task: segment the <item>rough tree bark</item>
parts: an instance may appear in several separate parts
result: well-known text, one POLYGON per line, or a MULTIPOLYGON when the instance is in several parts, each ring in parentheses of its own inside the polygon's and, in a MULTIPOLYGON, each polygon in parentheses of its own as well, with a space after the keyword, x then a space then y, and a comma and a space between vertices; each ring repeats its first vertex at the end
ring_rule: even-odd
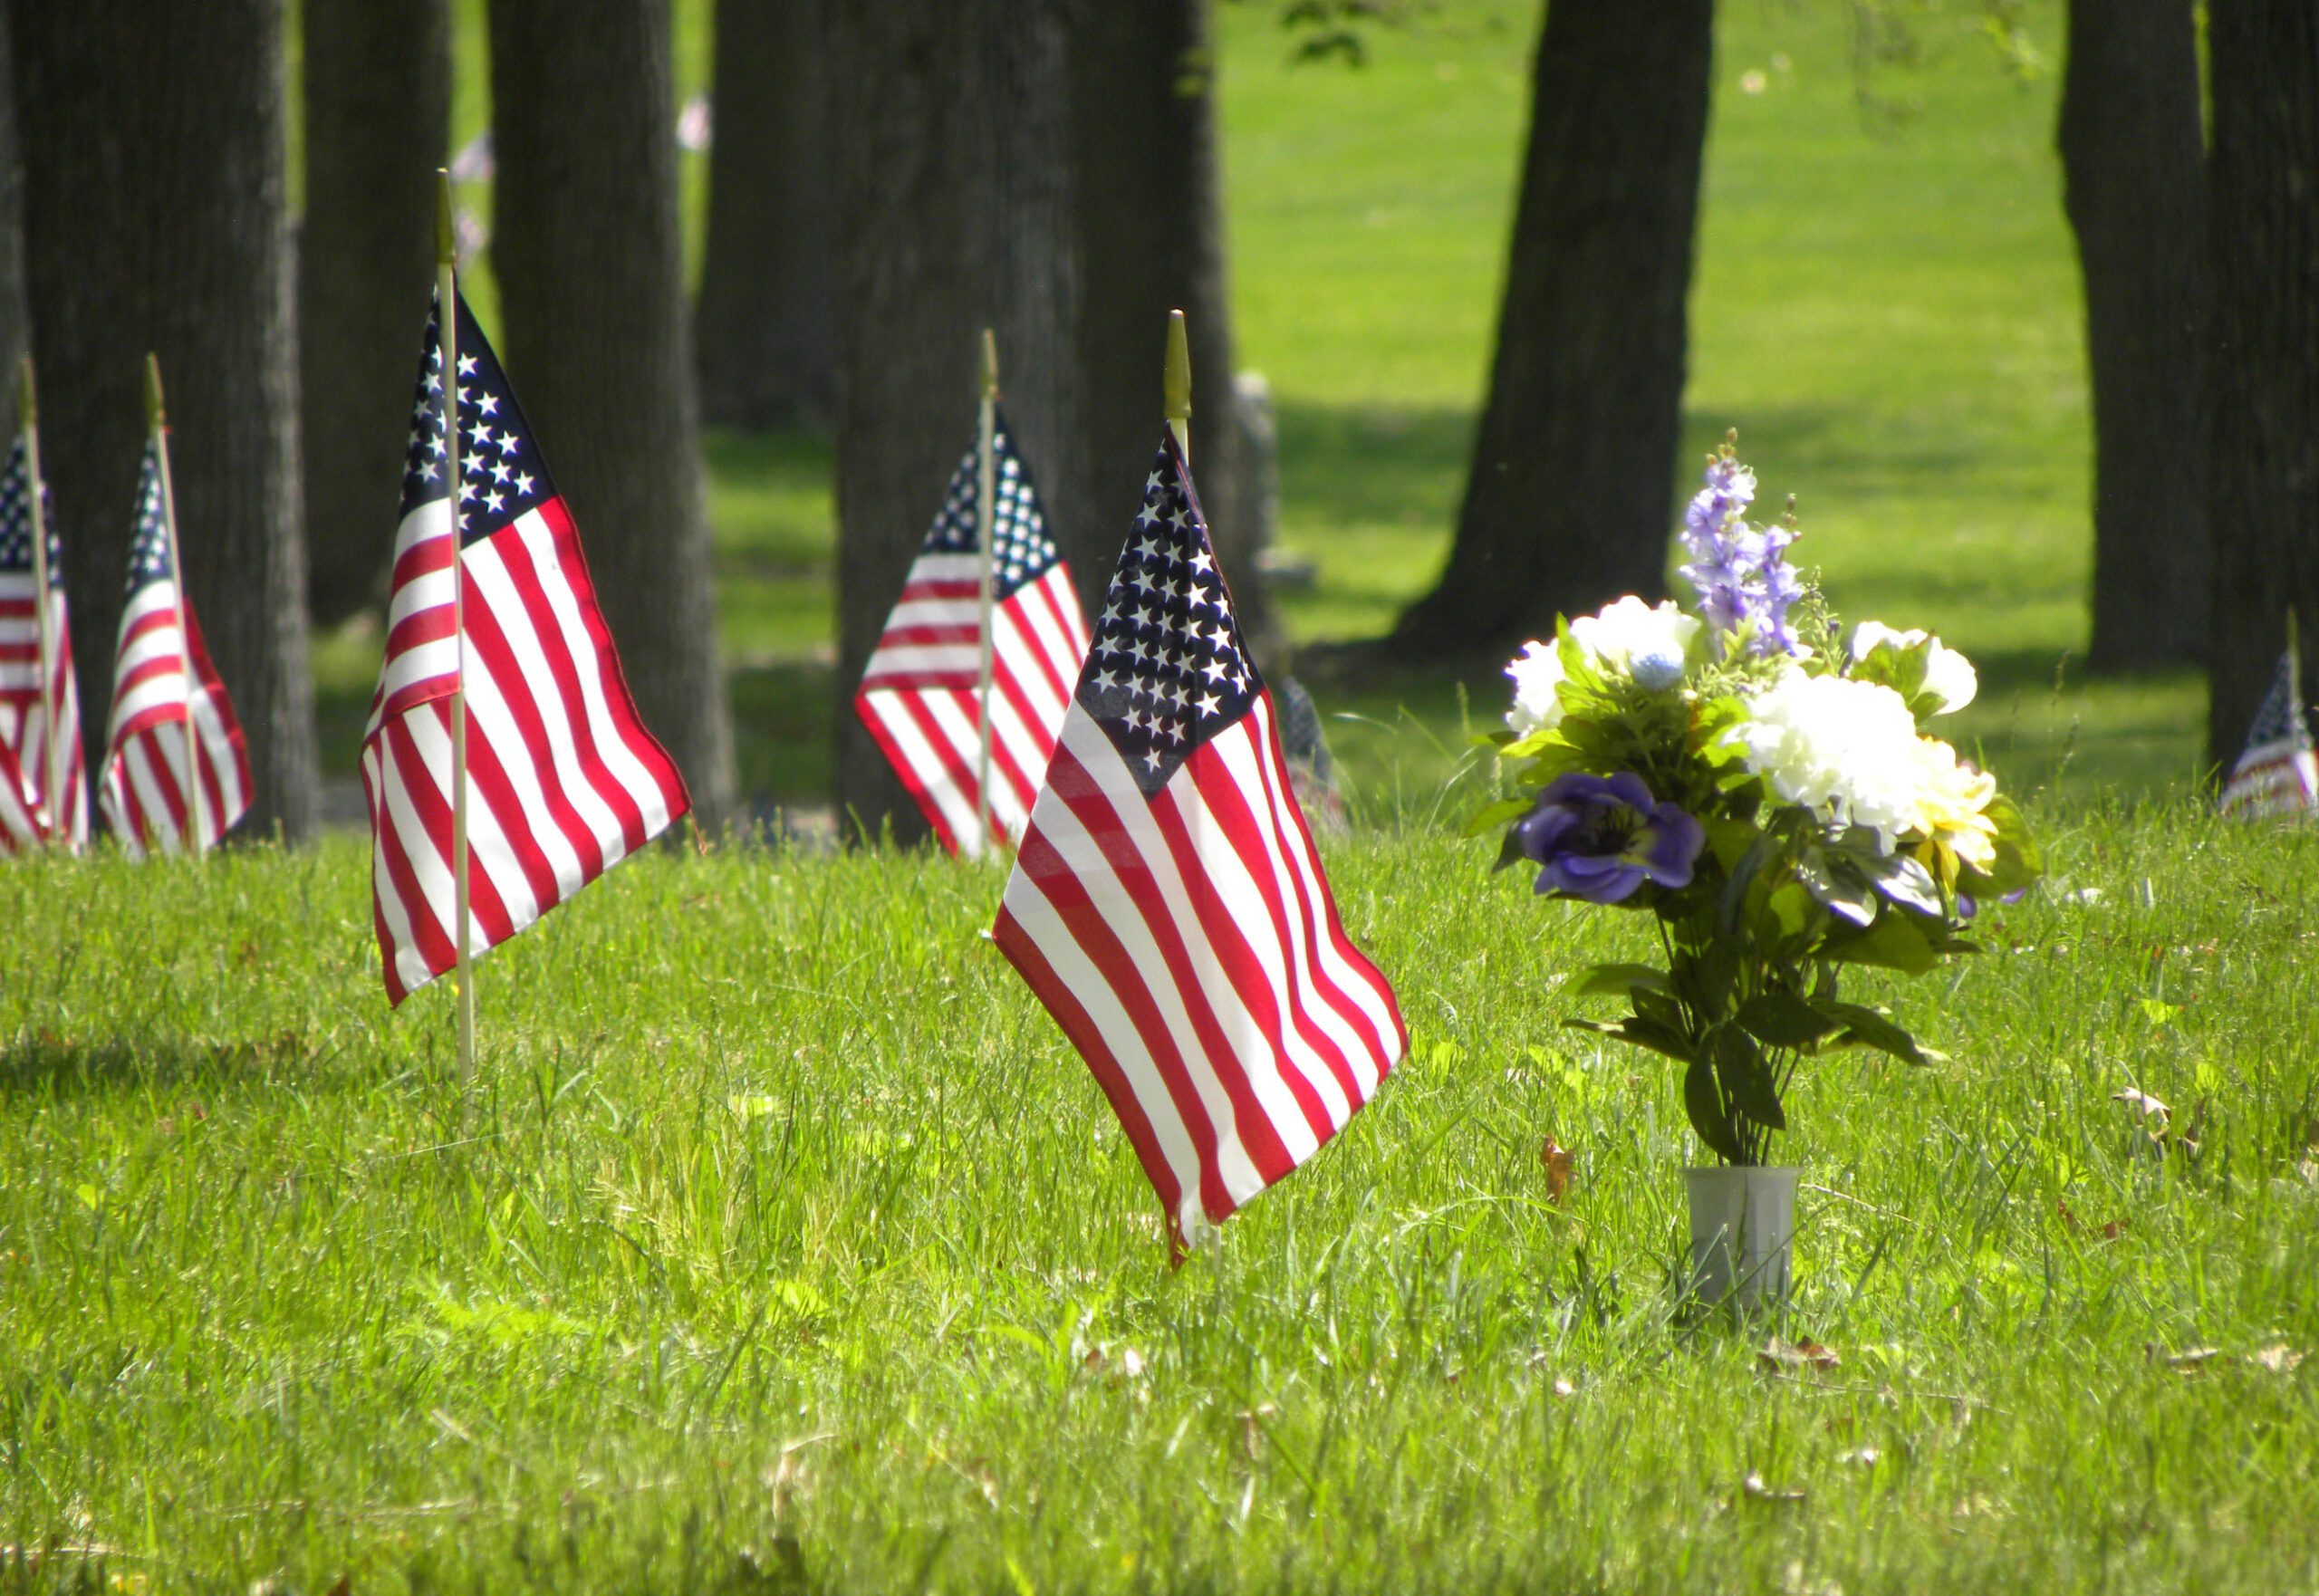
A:
POLYGON ((0 5, 0 376, 12 387, 22 356, 29 346, 22 223, 22 178, 17 142, 11 33, 6 5, 0 5))
POLYGON ((1234 411, 1235 360, 1216 124, 1216 54, 1208 0, 1140 0, 1083 5, 1074 55, 1073 110, 1079 245, 1083 264, 1082 346, 1086 372, 1085 443, 1098 518, 1090 531, 1092 558, 1073 557, 1083 600, 1097 609, 1157 445, 1160 428, 1160 365, 1169 311, 1185 310, 1194 379, 1192 436, 1194 474, 1242 620, 1262 655, 1275 639, 1254 556, 1256 530, 1251 467, 1234 411))
POLYGON ((43 463, 58 507, 91 764, 101 749, 144 423, 140 393, 145 352, 158 352, 169 394, 174 476, 186 583, 249 740, 255 804, 240 835, 311 836, 317 820, 318 787, 306 639, 291 260, 284 173, 283 0, 19 0, 14 8, 29 296, 41 383, 43 463))
POLYGON ((1453 547, 1439 584, 1403 613, 1387 647, 1400 659, 1506 653, 1524 638, 1547 634, 1556 613, 1590 610, 1625 591, 1653 598, 1663 591, 1686 356, 1686 304, 1709 90, 1713 0, 1673 0, 1640 9, 1613 0, 1554 0, 1535 57, 1531 124, 1490 384, 1453 547))
POLYGON ((2208 170, 2214 293, 2213 334, 2208 360, 2208 434, 2206 509, 2214 557, 2210 610, 2208 756, 2224 769, 2237 757, 2280 654, 2287 606, 2299 611, 2305 681, 2319 657, 2319 13, 2304 0, 2216 0, 2208 12, 2212 129, 2208 170))
POLYGON ((2208 564, 2201 472, 2206 418, 2202 388, 2209 292, 2199 80, 2192 0, 2070 0, 2067 65, 2057 140, 2064 174, 2064 197, 2083 269, 2095 440, 2094 541, 2090 666, 2100 670, 2144 669, 2192 662, 2204 656, 2208 564))
MULTIPOLYGON (((839 276, 837 800, 850 836, 922 840, 926 824, 850 707, 853 689, 961 454, 973 438, 978 329, 996 329, 1008 422, 1038 484, 1052 531, 1083 581, 1101 521, 1090 514, 1085 452, 1076 437, 1083 402, 1075 343, 1078 280, 1070 199, 1067 0, 900 0, 874 6, 838 6, 830 13, 831 121, 839 276)), ((1116 557, 1122 525, 1101 557, 1105 571, 1116 557)))
POLYGON ((645 723, 669 750, 688 781, 702 828, 712 832, 732 815, 735 784, 730 714, 719 658, 705 486, 681 270, 669 0, 608 0, 587 7, 584 27, 557 0, 492 0, 490 47, 496 168, 494 258, 502 292, 504 362, 574 513, 607 620, 645 723))
POLYGON ((303 0, 305 197, 298 284, 303 476, 312 488, 307 530, 308 597, 313 623, 327 628, 383 601, 393 543, 409 418, 407 392, 433 269, 435 174, 447 146, 450 88, 448 13, 445 0, 303 0))
POLYGON ((708 220, 695 331, 702 413, 709 423, 755 428, 829 425, 835 402, 835 333, 830 179, 827 140, 823 0, 721 0, 715 9, 714 138, 709 158, 708 220))

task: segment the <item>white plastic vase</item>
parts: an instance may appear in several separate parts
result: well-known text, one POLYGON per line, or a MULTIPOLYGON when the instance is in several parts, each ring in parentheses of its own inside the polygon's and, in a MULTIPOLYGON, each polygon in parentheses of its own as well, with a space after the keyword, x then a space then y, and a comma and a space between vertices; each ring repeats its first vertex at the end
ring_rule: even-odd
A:
POLYGON ((1711 1305, 1732 1302, 1743 1310, 1784 1303, 1789 1296, 1797 1168, 1718 1166, 1685 1168, 1690 1218, 1690 1292, 1699 1303, 1711 1305))

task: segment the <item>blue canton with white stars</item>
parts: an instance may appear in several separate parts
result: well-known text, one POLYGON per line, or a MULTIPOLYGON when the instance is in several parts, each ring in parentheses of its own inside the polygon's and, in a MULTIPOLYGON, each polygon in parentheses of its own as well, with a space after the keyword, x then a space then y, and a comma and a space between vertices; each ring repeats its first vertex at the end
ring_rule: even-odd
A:
MULTIPOLYGON (((1059 559, 1059 550, 1046 534, 1044 517, 1026 463, 1015 452, 1002 416, 994 428, 994 488, 997 505, 993 547, 993 597, 1001 601, 1052 568, 1059 559)), ((943 503, 923 544, 921 553, 979 553, 978 450, 970 449, 955 471, 943 503)))
MULTIPOLYGON (((462 547, 496 532, 555 495, 554 486, 497 360, 461 294, 456 295, 459 485, 457 511, 462 547)), ((446 466, 449 448, 443 437, 443 397, 438 305, 431 308, 413 409, 400 512, 404 517, 419 505, 447 497, 450 490, 446 466)))
MULTIPOLYGON (((0 475, 0 572, 30 572, 34 568, 25 449, 21 435, 15 443, 4 475, 0 475)), ((61 589, 63 584, 60 543, 56 533, 52 501, 43 484, 43 508, 47 546, 46 559, 51 589, 61 589)))
POLYGON ((2247 739, 2249 750, 2271 745, 2290 743, 2296 748, 2311 747, 2311 736, 2295 692, 2293 662, 2283 655, 2269 690, 2257 711, 2247 739))
POLYGON ((127 591, 131 598, 145 585, 171 579, 171 560, 157 445, 149 440, 140 471, 137 510, 131 546, 127 591))
POLYGON ((1145 795, 1156 794, 1199 745, 1234 725, 1250 707, 1264 687, 1246 651, 1187 469, 1171 433, 1164 438, 1127 544, 1122 551, 1076 692, 1076 700, 1105 732, 1145 795))

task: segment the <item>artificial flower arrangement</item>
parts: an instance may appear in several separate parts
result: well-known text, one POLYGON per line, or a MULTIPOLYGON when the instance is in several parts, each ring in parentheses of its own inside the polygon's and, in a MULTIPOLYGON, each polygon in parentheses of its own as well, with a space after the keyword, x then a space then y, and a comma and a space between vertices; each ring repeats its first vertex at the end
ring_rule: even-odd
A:
POLYGON ((1566 993, 1625 998, 1630 1013, 1616 1022, 1567 1022, 1669 1056, 1684 1066, 1685 1109, 1702 1143, 1731 1165, 1763 1165, 1772 1134, 1786 1127, 1782 1098, 1802 1057, 1861 1043, 1919 1065, 1939 1059, 1881 1009, 1839 997, 1839 970, 1850 963, 1920 973, 1974 947, 1960 935, 1981 902, 2020 892, 2043 873, 2039 855, 2016 805, 1926 726, 1971 701, 1977 682, 1969 662, 1929 635, 1863 622, 1846 639, 1813 585, 1787 563, 1795 515, 1759 528, 1745 520, 1756 486, 1731 437, 1708 460, 1706 486, 1689 505, 1684 534, 1698 614, 1625 596, 1593 616, 1560 621, 1553 646, 1532 642, 1508 668, 1516 699, 1499 750, 1535 794, 1493 804, 1474 818, 1468 835, 1510 822, 1499 864, 1535 863, 1536 893, 1650 912, 1657 922, 1665 965, 1595 965, 1569 977, 1566 993))

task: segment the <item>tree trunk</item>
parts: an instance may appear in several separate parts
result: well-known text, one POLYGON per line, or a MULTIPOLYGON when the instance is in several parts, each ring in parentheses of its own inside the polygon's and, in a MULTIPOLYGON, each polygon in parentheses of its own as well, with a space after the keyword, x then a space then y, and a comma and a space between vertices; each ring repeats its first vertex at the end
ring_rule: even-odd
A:
POLYGON ((1626 591, 1654 599, 1663 592, 1686 355, 1686 305, 1709 88, 1713 0, 1680 0, 1639 8, 1612 0, 1554 0, 1535 62, 1532 119, 1489 389, 1452 552, 1438 586, 1404 612, 1388 646, 1400 659, 1506 653, 1525 637, 1550 636, 1555 614, 1589 611, 1626 591))
POLYGON ((303 480, 312 486, 307 540, 309 603, 313 622, 326 628, 383 601, 403 467, 413 330, 433 280, 436 169, 444 163, 448 134, 450 74, 447 7, 444 0, 304 0, 303 26, 306 180, 298 287, 303 480))
POLYGON ((835 402, 835 335, 830 177, 826 135, 826 61, 823 0, 723 0, 715 7, 714 139, 710 152, 707 230, 695 332, 703 416, 711 424, 755 428, 829 425, 835 402))
POLYGON ((248 738, 255 801, 242 834, 308 838, 317 822, 318 788, 306 641, 291 255, 285 188, 283 0, 20 0, 14 9, 28 287, 41 380, 43 464, 58 508, 91 765, 101 753, 144 425, 140 373, 147 351, 158 352, 171 401, 173 473, 186 584, 248 738))
POLYGON ((2057 140, 2064 174, 2065 204, 2082 260, 2095 439, 2094 545, 2091 667, 2104 670, 2146 669, 2194 662, 2203 656, 2209 559, 2205 530, 2201 459, 2206 419, 2201 390, 2209 293, 2199 80, 2191 0, 2070 0, 2067 65, 2057 140))
POLYGON ((609 0, 587 8, 584 26, 557 0, 492 0, 490 47, 496 168, 494 257, 501 290, 504 361, 580 527, 606 618, 643 718, 683 770, 702 826, 712 832, 732 815, 735 783, 729 707, 720 664, 705 486, 681 271, 669 0, 609 0))
MULTIPOLYGON (((830 13, 831 116, 839 283, 838 495, 839 520, 838 803, 851 836, 922 840, 927 825, 851 708, 852 695, 958 461, 974 437, 978 329, 996 329, 1009 426, 1035 477, 1052 531, 1083 583, 1099 520, 1090 514, 1075 332, 1079 284, 1070 206, 1066 0, 897 0, 874 6, 838 6, 830 13)), ((1125 530, 1125 507, 1101 558, 1107 573, 1125 530)))
POLYGON ((11 386, 30 341, 25 292, 22 201, 22 171, 18 153, 11 30, 5 5, 0 5, 0 371, 11 386))
POLYGON ((1208 0, 1100 1, 1082 7, 1073 78, 1079 246, 1084 262, 1082 346, 1087 370, 1084 437, 1097 513, 1086 554, 1069 550, 1083 601, 1096 609, 1135 510, 1161 427, 1161 361, 1169 311, 1186 312, 1194 384, 1191 433, 1195 479, 1244 625, 1262 655, 1277 641, 1254 557, 1257 547, 1256 491, 1239 425, 1215 110, 1216 54, 1208 0))
POLYGON ((2214 293, 2213 338, 2208 359, 2208 431, 2206 516, 2213 544, 2209 668, 2208 757, 2226 770, 2236 759, 2280 656, 2287 606, 2300 612, 2304 679, 2313 681, 2319 640, 2319 14, 2305 0, 2216 0, 2208 12, 2213 137, 2208 168, 2214 293))

